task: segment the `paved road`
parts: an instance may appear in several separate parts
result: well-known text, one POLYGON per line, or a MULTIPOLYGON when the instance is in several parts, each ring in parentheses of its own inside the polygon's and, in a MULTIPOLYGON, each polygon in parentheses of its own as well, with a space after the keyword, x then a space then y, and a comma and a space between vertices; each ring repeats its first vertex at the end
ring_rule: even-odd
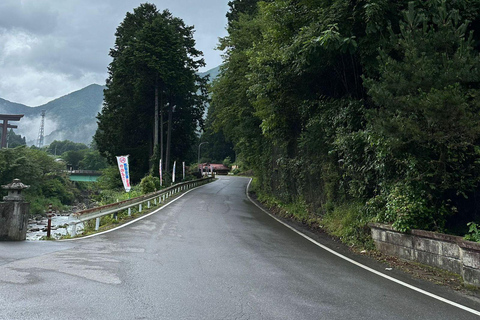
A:
MULTIPOLYGON (((0 243, 0 319, 234 319, 457 319, 479 319, 480 317, 418 293, 382 278, 343 260, 320 248, 277 222, 253 205, 245 196, 247 178, 223 177, 217 181, 192 191, 157 213, 122 229, 92 238, 69 242, 42 242, 0 243)), ((476 302, 440 289, 437 293, 479 310, 480 305, 476 302)))

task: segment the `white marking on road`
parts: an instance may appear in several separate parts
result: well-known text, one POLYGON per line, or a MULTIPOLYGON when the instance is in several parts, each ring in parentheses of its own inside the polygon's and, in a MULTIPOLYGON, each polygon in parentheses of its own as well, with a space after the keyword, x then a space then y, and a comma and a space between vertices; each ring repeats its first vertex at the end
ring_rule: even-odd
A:
POLYGON ((171 204, 178 200, 185 195, 190 192, 205 185, 206 184, 199 186, 192 189, 188 190, 176 198, 163 205, 163 206, 149 213, 135 219, 127 223, 121 225, 117 227, 101 232, 82 237, 68 239, 56 240, 57 241, 72 241, 81 240, 101 235, 118 230, 145 218, 146 218, 162 210, 167 207, 171 204))
POLYGON ((253 201, 249 195, 248 190, 252 181, 251 177, 246 189, 246 195, 249 200, 256 206, 265 213, 275 220, 299 235, 323 249, 335 255, 340 258, 345 260, 357 266, 377 275, 415 291, 463 310, 479 316, 480 316, 480 311, 476 310, 452 301, 429 292, 404 282, 388 275, 382 273, 345 256, 325 246, 287 224, 276 217, 253 201))

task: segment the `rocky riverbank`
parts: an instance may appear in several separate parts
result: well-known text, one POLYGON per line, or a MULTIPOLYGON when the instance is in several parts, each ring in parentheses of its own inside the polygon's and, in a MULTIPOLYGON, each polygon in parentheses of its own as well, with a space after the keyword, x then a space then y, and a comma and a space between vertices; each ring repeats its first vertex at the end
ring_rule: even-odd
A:
MULTIPOLYGON (((27 240, 34 241, 42 240, 47 234, 47 227, 48 221, 47 217, 41 216, 36 216, 28 220, 28 225, 27 236, 27 240)), ((63 236, 68 235, 68 228, 72 228, 67 225, 73 220, 68 212, 67 214, 61 214, 52 216, 51 231, 51 237, 55 239, 59 239, 63 236)), ((79 229, 83 229, 83 226, 79 225, 79 229)), ((81 231, 77 229, 77 232, 81 231)))

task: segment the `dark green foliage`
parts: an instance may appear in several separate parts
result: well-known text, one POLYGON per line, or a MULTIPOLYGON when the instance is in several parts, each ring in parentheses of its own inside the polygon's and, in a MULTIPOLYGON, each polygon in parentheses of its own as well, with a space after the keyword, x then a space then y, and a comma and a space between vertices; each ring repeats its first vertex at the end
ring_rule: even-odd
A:
POLYGON ((83 159, 79 161, 79 168, 82 170, 92 170, 97 171, 103 169, 105 169, 108 165, 105 159, 101 155, 98 150, 88 150, 84 155, 83 159))
POLYGON ((71 170, 78 170, 79 168, 80 162, 84 159, 85 155, 88 150, 84 149, 86 150, 76 150, 68 151, 62 154, 62 157, 66 164, 68 169, 71 170))
POLYGON ((226 157, 230 157, 230 159, 235 159, 235 153, 233 147, 234 147, 232 142, 227 140, 223 131, 224 130, 215 130, 213 120, 211 114, 215 112, 215 106, 213 105, 209 108, 205 125, 205 129, 198 143, 208 142, 206 144, 202 144, 201 149, 201 154, 200 163, 208 162, 215 163, 221 163, 226 157))
POLYGON ((457 214, 458 197, 465 197, 461 206, 466 207, 467 196, 478 189, 480 176, 480 61, 478 49, 480 41, 479 2, 466 0, 452 1, 394 1, 373 0, 357 2, 345 1, 278 0, 257 3, 253 2, 232 1, 228 27, 229 35, 220 41, 220 48, 225 50, 225 60, 218 79, 213 83, 212 109, 207 123, 233 143, 236 154, 258 177, 257 192, 274 196, 284 202, 304 201, 311 212, 318 214, 338 215, 344 212, 344 203, 353 203, 360 208, 348 217, 361 215, 361 229, 372 219, 391 223, 399 230, 418 228, 443 231, 447 217, 457 214))
MULTIPOLYGON (((23 146, 12 149, 4 149, 0 150, 0 185, 4 185, 10 183, 16 178, 20 179, 23 183, 31 187, 25 191, 26 200, 31 202, 31 214, 42 214, 48 207, 48 203, 54 203, 54 209, 60 209, 65 205, 70 205, 74 200, 78 192, 73 183, 68 180, 63 172, 65 166, 54 161, 54 159, 45 152, 41 150, 27 148, 23 146)), ((6 194, 2 189, 1 194, 6 194)))
POLYGON ((51 154, 54 155, 59 156, 66 152, 71 151, 76 151, 88 149, 88 146, 82 143, 76 143, 69 140, 57 141, 59 140, 55 140, 47 146, 46 151, 51 154))
POLYGON ((119 171, 118 167, 116 166, 110 166, 106 168, 101 170, 102 174, 99 178, 98 181, 98 185, 100 190, 115 190, 119 189, 123 187, 123 185, 119 171))
POLYGON ((195 73, 204 63, 201 52, 195 49, 195 42, 193 38, 193 27, 186 26, 182 20, 172 16, 168 9, 160 13, 153 4, 146 3, 141 5, 131 13, 127 13, 126 17, 117 29, 115 47, 109 52, 113 60, 109 67, 104 107, 98 115, 98 129, 94 138, 99 151, 111 164, 115 164, 115 156, 130 154, 131 176, 133 181, 139 181, 153 164, 153 171, 158 172, 159 157, 168 162, 165 166, 169 171, 174 160, 180 159, 188 161, 194 159, 195 155, 191 147, 196 141, 196 129, 203 126, 202 117, 206 101, 206 79, 201 78, 195 73), (154 145, 155 105, 155 89, 158 89, 158 99, 159 113, 163 114, 165 125, 159 139, 163 137, 164 155, 160 155, 160 147, 154 145))
POLYGON ((466 240, 477 242, 480 242, 480 226, 473 222, 469 222, 468 224, 469 230, 468 234, 465 237, 466 240))
MULTIPOLYGON (((21 137, 21 135, 17 135, 13 130, 14 129, 10 129, 7 134, 7 147, 10 148, 14 148, 19 146, 26 145, 26 142, 25 137, 21 137)), ((2 132, 0 129, 0 140, 2 137, 2 132)))
POLYGON ((150 175, 148 175, 143 178, 140 183, 140 186, 142 193, 147 194, 153 192, 154 192, 157 190, 154 178, 150 175))

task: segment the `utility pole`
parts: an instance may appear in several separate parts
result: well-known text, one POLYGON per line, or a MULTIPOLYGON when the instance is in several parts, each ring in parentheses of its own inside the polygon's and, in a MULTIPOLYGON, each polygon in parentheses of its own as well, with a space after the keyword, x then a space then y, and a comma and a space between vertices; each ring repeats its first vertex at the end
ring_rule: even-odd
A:
POLYGON ((200 163, 200 153, 201 145, 204 144, 208 144, 208 142, 203 142, 199 144, 198 149, 198 160, 197 162, 199 166, 200 163))

